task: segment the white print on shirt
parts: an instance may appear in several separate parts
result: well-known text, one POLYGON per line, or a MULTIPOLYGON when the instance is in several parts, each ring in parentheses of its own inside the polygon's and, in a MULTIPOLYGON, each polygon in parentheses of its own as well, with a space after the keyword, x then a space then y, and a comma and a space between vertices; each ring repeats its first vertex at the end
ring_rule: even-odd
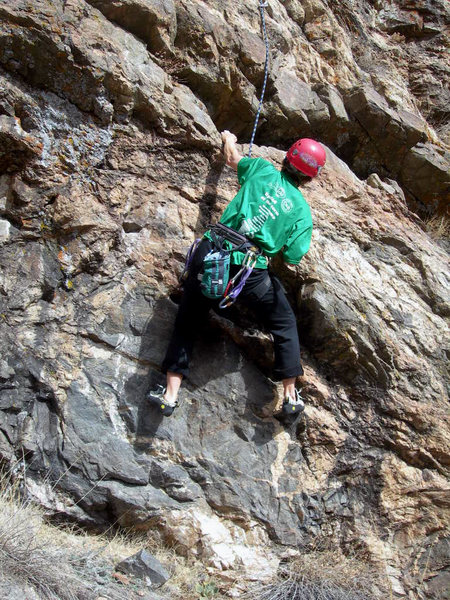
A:
POLYGON ((281 209, 282 209, 284 213, 289 213, 293 208, 293 202, 288 198, 284 198, 281 202, 281 209))
POLYGON ((275 196, 278 198, 284 198, 286 195, 284 188, 276 183, 270 183, 269 186, 273 191, 274 189, 275 196))
POLYGON ((272 194, 267 192, 260 198, 261 202, 258 208, 258 214, 251 218, 245 219, 240 226, 239 232, 249 237, 253 237, 257 231, 261 230, 267 219, 272 218, 274 221, 280 214, 276 207, 278 204, 278 200, 273 197, 274 196, 281 200, 281 209, 285 214, 291 211, 293 207, 293 203, 290 199, 286 198, 286 193, 283 187, 276 184, 269 184, 273 191, 272 194))
POLYGON ((286 193, 285 189, 281 186, 275 183, 271 183, 270 186, 274 191, 276 197, 281 199, 281 208, 284 213, 289 213, 293 207, 293 203, 290 199, 286 197, 286 193))

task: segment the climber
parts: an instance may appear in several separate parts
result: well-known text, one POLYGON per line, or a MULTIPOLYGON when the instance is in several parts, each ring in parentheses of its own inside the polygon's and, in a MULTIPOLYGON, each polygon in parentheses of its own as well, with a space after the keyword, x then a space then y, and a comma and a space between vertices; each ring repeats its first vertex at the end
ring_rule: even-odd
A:
MULTIPOLYGON (((316 141, 306 138, 298 140, 287 152, 280 172, 266 159, 242 157, 236 145, 237 137, 228 131, 222 132, 223 152, 227 165, 237 171, 240 190, 226 208, 220 219, 221 223, 244 235, 262 251, 239 296, 239 300, 251 308, 262 323, 273 336, 275 360, 273 374, 275 380, 282 381, 284 397, 282 411, 288 414, 295 414, 304 411, 304 400, 295 385, 297 377, 303 374, 300 358, 300 349, 295 316, 280 282, 268 269, 268 258, 281 251, 285 262, 295 266, 309 249, 312 230, 312 222, 310 209, 298 187, 318 174, 325 163, 326 155, 324 148, 316 141)), ((178 392, 183 378, 187 376, 195 335, 200 321, 205 318, 210 308, 217 308, 217 301, 208 299, 201 291, 199 277, 205 257, 212 248, 211 236, 207 231, 195 251, 189 271, 168 349, 162 365, 162 370, 166 375, 166 386, 159 386, 147 394, 147 399, 158 407, 163 415, 170 416, 177 405, 178 392)), ((239 270, 244 254, 235 250, 231 255, 231 276, 239 270)))

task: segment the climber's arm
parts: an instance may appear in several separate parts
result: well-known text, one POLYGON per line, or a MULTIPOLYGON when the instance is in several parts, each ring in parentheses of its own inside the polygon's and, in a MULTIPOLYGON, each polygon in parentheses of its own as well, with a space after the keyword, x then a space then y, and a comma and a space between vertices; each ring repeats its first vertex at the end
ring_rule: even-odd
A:
POLYGON ((301 259, 308 251, 310 246, 313 227, 312 221, 310 215, 309 207, 308 210, 303 218, 298 220, 294 227, 292 232, 283 249, 283 258, 285 263, 291 265, 298 265, 301 259))
POLYGON ((237 166, 239 162, 243 157, 236 147, 237 140, 236 136, 227 130, 226 130, 221 133, 223 144, 223 152, 227 165, 237 171, 237 166))

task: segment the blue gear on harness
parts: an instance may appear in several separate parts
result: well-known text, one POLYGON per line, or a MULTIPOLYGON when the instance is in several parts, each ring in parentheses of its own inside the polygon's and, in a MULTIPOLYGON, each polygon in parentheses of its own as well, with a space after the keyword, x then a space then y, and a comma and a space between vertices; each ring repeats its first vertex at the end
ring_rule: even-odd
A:
POLYGON ((217 235, 213 228, 210 232, 212 239, 213 247, 203 259, 201 278, 201 291, 208 298, 217 300, 223 297, 228 285, 230 268, 230 259, 231 251, 225 247, 225 238, 217 235))
MULTIPOLYGON (((233 304, 242 290, 256 263, 258 257, 263 253, 255 244, 243 235, 220 223, 208 227, 213 248, 203 259, 203 267, 199 275, 201 282, 201 290, 204 295, 212 299, 222 299, 219 304, 219 308, 226 308, 233 304), (229 261, 232 251, 245 251, 246 253, 240 269, 233 278, 229 281, 229 261), (225 242, 229 242, 229 248, 225 248, 225 242)), ((179 281, 183 283, 188 277, 191 263, 201 239, 196 239, 191 246, 186 255, 186 262, 179 281)))
POLYGON ((261 95, 259 100, 259 104, 257 112, 255 119, 253 130, 250 142, 249 147, 248 157, 250 158, 253 144, 259 119, 262 107, 266 86, 268 77, 269 59, 269 45, 266 27, 265 19, 264 10, 268 5, 266 1, 259 0, 259 10, 260 10, 262 26, 266 51, 265 57, 264 78, 262 90, 261 95))
POLYGON ((223 298, 219 304, 219 308, 227 308, 233 304, 242 290, 256 263, 258 257, 263 253, 255 244, 243 235, 229 227, 219 222, 211 228, 211 233, 230 243, 232 247, 230 252, 237 251, 247 251, 240 269, 236 275, 229 281, 223 294, 223 298))

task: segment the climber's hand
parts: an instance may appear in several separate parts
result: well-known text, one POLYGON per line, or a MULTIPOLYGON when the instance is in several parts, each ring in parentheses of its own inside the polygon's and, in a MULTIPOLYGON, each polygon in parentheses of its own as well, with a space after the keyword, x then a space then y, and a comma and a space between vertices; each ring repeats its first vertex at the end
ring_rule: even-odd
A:
POLYGON ((227 130, 224 130, 221 134, 222 140, 224 144, 228 141, 232 143, 237 143, 237 138, 234 134, 227 130))
POLYGON ((236 147, 237 137, 229 131, 226 130, 221 133, 223 144, 223 152, 227 165, 237 171, 237 166, 239 162, 243 157, 236 147))

